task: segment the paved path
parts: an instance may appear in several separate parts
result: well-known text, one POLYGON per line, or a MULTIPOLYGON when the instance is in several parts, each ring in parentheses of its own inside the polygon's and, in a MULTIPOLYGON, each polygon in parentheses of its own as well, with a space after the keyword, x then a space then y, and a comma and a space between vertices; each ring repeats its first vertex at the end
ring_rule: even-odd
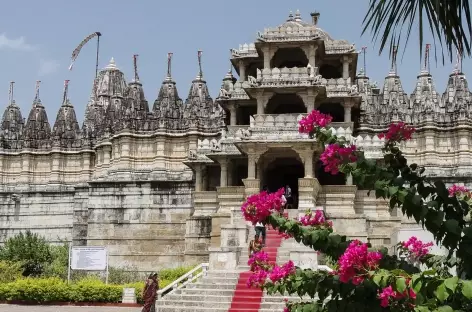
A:
POLYGON ((127 308, 107 307, 103 307, 87 306, 83 307, 67 306, 28 306, 24 305, 20 306, 16 305, 4 305, 0 304, 0 312, 140 312, 142 308, 127 308))

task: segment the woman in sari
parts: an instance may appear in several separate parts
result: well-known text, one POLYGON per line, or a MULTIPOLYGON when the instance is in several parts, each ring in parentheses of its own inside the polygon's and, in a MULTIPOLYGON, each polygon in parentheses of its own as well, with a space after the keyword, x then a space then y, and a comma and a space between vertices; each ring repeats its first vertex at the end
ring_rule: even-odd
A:
POLYGON ((159 274, 155 273, 150 275, 146 281, 146 283, 143 290, 143 295, 144 305, 142 311, 143 312, 155 312, 155 303, 157 296, 157 292, 159 289, 158 279, 158 275, 159 274))

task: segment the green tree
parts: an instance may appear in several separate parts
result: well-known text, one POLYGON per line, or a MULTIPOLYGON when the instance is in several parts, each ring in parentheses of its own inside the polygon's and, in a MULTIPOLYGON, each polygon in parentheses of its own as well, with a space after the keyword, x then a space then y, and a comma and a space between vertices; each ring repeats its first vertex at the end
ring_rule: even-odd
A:
POLYGON ((0 260, 15 262, 22 262, 23 276, 36 276, 41 275, 46 264, 53 260, 50 247, 46 240, 42 237, 29 231, 25 233, 21 233, 7 240, 4 246, 0 248, 0 260))
POLYGON ((368 11, 364 19, 364 25, 363 34, 370 29, 375 39, 381 37, 379 52, 380 54, 388 44, 392 55, 394 45, 398 46, 403 39, 406 47, 412 29, 418 27, 419 29, 419 50, 421 55, 422 51, 425 31, 426 26, 428 28, 434 40, 435 46, 438 41, 441 51, 442 59, 444 63, 445 47, 451 61, 455 53, 454 49, 471 56, 471 45, 472 27, 469 0, 370 0, 368 11), (406 35, 402 30, 406 26, 407 30, 406 35))

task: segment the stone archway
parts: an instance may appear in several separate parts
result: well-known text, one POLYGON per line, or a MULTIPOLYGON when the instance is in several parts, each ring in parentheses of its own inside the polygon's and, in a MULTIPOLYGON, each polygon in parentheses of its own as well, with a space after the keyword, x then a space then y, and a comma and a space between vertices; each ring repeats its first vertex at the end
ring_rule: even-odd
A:
POLYGON ((309 61, 303 49, 298 47, 294 48, 279 48, 275 53, 271 60, 271 68, 281 68, 285 67, 289 68, 298 67, 306 67, 309 61))
POLYGON ((303 100, 300 96, 294 93, 289 94, 274 94, 269 100, 266 106, 265 110, 267 114, 300 114, 307 113, 307 109, 303 100))
POLYGON ((272 149, 267 152, 260 159, 260 173, 261 185, 262 187, 266 186, 270 192, 274 192, 283 187, 289 185, 292 191, 294 202, 293 208, 298 208, 298 180, 305 177, 305 172, 303 163, 297 153, 290 149, 281 148, 279 149, 272 149))

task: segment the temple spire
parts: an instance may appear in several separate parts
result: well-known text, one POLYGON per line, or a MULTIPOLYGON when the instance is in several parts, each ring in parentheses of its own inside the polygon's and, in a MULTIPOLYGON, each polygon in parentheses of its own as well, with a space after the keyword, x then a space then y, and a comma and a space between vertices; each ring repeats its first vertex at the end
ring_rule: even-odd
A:
POLYGON ((203 79, 202 64, 202 52, 203 51, 199 50, 197 56, 198 54, 198 58, 199 72, 199 78, 202 79, 203 79))
POLYGON ((14 83, 15 83, 14 81, 10 81, 9 92, 9 99, 8 104, 11 105, 14 103, 14 83))
POLYGON ((71 80, 64 80, 64 84, 63 99, 63 105, 66 105, 68 101, 68 89, 69 81, 71 80))
POLYGON ((33 103, 34 104, 41 103, 40 96, 39 98, 40 91, 40 87, 41 81, 39 80, 36 81, 35 90, 35 97, 33 103))
POLYGON ((134 54, 133 57, 134 74, 134 82, 139 82, 140 79, 139 79, 137 63, 137 59, 139 55, 138 54, 134 54))
POLYGON ((171 52, 168 53, 167 62, 167 75, 166 80, 172 80, 171 70, 172 60, 173 53, 171 52))

